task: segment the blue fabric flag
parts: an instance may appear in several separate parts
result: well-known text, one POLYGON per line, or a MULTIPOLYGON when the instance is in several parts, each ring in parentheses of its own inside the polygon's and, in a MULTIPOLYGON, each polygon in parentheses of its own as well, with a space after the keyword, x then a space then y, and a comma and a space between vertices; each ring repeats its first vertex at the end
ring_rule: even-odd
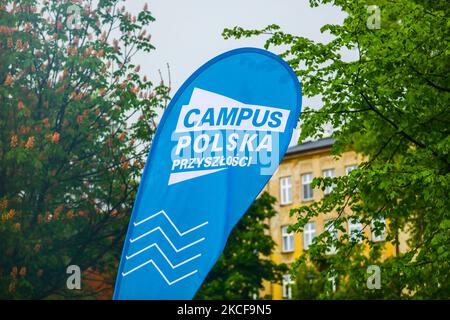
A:
POLYGON ((114 299, 192 299, 223 250, 230 232, 263 188, 277 168, 287 149, 301 110, 301 90, 297 77, 288 64, 277 56, 267 51, 254 48, 240 48, 220 55, 205 64, 190 77, 177 92, 165 112, 155 135, 140 184, 125 242, 115 288, 114 299))

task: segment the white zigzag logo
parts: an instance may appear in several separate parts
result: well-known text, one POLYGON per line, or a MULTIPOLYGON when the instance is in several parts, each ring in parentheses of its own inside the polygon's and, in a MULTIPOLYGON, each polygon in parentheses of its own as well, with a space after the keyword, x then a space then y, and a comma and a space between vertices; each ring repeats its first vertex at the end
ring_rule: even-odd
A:
MULTIPOLYGON (((131 259, 148 250, 155 247, 173 269, 175 269, 201 256, 200 253, 189 258, 179 263, 174 265, 157 243, 152 243, 152 244, 126 257, 127 260, 131 259)), ((122 272, 122 276, 124 277, 149 264, 153 265, 164 279, 168 285, 172 285, 198 272, 198 270, 194 270, 172 281, 169 281, 165 274, 161 270, 157 264, 151 259, 126 272, 122 272)), ((180 237, 184 236, 208 224, 208 220, 188 230, 181 232, 166 213, 163 209, 157 213, 150 216, 138 222, 134 222, 134 226, 138 226, 160 215, 163 215, 173 227, 180 237)), ((192 246, 205 240, 204 237, 199 239, 180 248, 177 248, 166 234, 161 227, 157 227, 138 236, 135 238, 129 240, 133 243, 157 231, 159 231, 169 243, 176 253, 178 253, 192 246)))

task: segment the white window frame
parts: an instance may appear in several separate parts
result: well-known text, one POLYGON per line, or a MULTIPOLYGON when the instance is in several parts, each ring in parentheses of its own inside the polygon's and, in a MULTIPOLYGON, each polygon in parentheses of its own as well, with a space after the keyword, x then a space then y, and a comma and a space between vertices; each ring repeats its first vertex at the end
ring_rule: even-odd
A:
POLYGON ((328 280, 330 283, 331 288, 332 292, 336 292, 337 290, 337 278, 336 276, 332 276, 328 278, 328 280))
POLYGON ((372 241, 377 242, 385 241, 386 237, 386 222, 384 218, 382 217, 372 219, 371 226, 372 241), (375 227, 375 221, 382 222, 384 225, 383 231, 381 235, 376 235, 373 230, 375 227))
MULTIPOLYGON (((333 178, 336 176, 335 169, 333 168, 329 168, 331 169, 326 169, 322 171, 323 177, 326 178, 326 177, 333 178)), ((334 183, 332 186, 327 186, 324 191, 324 196, 326 196, 331 193, 332 189, 335 187, 334 183)))
MULTIPOLYGON (((339 237, 338 231, 335 225, 335 221, 334 219, 330 219, 325 221, 324 225, 326 229, 326 231, 330 233, 333 239, 333 241, 337 241, 339 237)), ((331 255, 336 253, 337 251, 337 249, 335 245, 332 245, 329 249, 328 247, 326 254, 327 254, 331 255)))
POLYGON ((302 183, 302 191, 301 189, 302 196, 302 200, 306 201, 313 200, 314 198, 314 191, 312 187, 311 186, 312 181, 314 177, 313 178, 313 173, 305 173, 301 175, 302 183), (311 191, 311 196, 309 197, 305 197, 305 186, 307 186, 308 184, 311 191))
POLYGON ((305 224, 303 231, 303 247, 306 251, 312 243, 316 235, 316 226, 315 222, 312 221, 305 224))
POLYGON ((283 299, 292 299, 292 286, 294 283, 295 282, 291 279, 291 275, 289 274, 285 274, 284 276, 283 274, 282 285, 282 295, 283 299))
POLYGON ((282 252, 284 253, 293 252, 295 248, 294 234, 291 230, 291 232, 288 232, 288 226, 284 226, 281 228, 282 234, 282 252))
POLYGON ((346 175, 349 175, 351 171, 355 170, 356 168, 357 170, 357 165, 348 165, 350 166, 346 166, 345 169, 346 175))
POLYGON ((292 180, 291 176, 287 176, 285 177, 281 177, 280 180, 280 204, 283 205, 291 204, 292 202, 292 180))
POLYGON ((356 217, 350 217, 348 220, 348 233, 350 237, 350 239, 357 239, 358 237, 358 242, 361 243, 362 241, 363 240, 359 238, 359 234, 361 234, 362 230, 362 225, 358 218, 356 217), (355 231, 359 231, 357 233, 353 232, 355 231))

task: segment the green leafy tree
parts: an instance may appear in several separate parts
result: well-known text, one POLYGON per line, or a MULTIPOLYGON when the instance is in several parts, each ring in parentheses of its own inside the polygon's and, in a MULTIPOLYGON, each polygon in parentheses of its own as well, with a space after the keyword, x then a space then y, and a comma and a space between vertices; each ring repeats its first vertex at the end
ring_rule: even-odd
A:
POLYGON ((0 298, 40 299, 50 297, 97 296, 96 287, 83 282, 81 291, 66 290, 66 267, 77 264, 85 274, 104 275, 113 281, 136 190, 154 128, 156 108, 164 105, 168 90, 163 84, 156 87, 139 74, 139 66, 132 64, 132 58, 138 52, 148 52, 153 49, 147 27, 154 19, 146 7, 136 15, 128 13, 120 0, 79 1, 61 1, 5 0, 0 3, 0 250, 0 298))
POLYGON ((311 300, 319 298, 322 293, 326 291, 327 287, 330 283, 326 281, 321 275, 319 270, 317 270, 314 266, 303 264, 297 268, 296 273, 295 282, 292 290, 293 294, 293 299, 304 300, 311 300))
POLYGON ((331 124, 335 129, 332 136, 337 140, 332 151, 337 158, 346 150, 351 149, 365 156, 366 161, 348 176, 333 178, 315 178, 314 186, 323 189, 334 184, 333 192, 321 201, 308 206, 301 206, 291 212, 299 218, 293 229, 300 232, 307 221, 316 216, 338 213, 333 225, 341 236, 337 240, 329 228, 319 235, 309 251, 297 261, 294 268, 309 263, 326 262, 320 275, 326 279, 335 276, 339 284, 336 292, 324 293, 322 297, 353 298, 450 298, 450 176, 449 171, 450 85, 450 30, 449 26, 450 8, 447 1, 405 0, 392 1, 388 0, 310 0, 312 7, 328 4, 341 8, 347 15, 342 25, 324 25, 320 31, 330 33, 334 39, 327 43, 317 43, 305 37, 285 33, 274 24, 262 30, 247 30, 237 27, 223 31, 225 37, 269 36, 265 48, 280 46, 287 49, 280 55, 287 60, 300 78, 305 97, 321 96, 323 104, 319 110, 314 106, 305 106, 301 118, 302 130, 300 140, 310 137, 319 138, 324 135, 324 125, 331 124), (372 226, 374 232, 381 234, 386 226, 386 241, 396 246, 395 255, 388 259, 383 259, 383 245, 373 241, 366 231, 372 226), (379 265, 381 272, 381 289, 368 290, 366 268, 373 264, 379 265), (345 227, 349 219, 359 219, 364 230, 350 237, 345 227), (399 239, 402 231, 408 234, 408 247, 404 252, 399 249, 399 239), (343 59, 342 54, 347 51, 354 52, 356 59, 343 59), (333 246, 337 250, 335 255, 326 254, 333 246))
POLYGON ((253 299, 255 295, 259 296, 260 289, 263 289, 263 281, 280 282, 283 273, 288 269, 284 264, 276 264, 270 258, 276 244, 267 232, 269 228, 268 220, 277 214, 273 207, 276 199, 264 191, 254 202, 243 217, 233 229, 223 253, 214 266, 208 275, 204 283, 196 295, 196 299, 253 299))

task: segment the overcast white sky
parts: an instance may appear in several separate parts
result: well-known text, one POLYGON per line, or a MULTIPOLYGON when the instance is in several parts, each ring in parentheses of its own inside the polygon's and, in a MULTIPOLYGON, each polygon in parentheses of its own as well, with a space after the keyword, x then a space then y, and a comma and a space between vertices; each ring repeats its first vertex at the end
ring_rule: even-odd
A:
MULTIPOLYGON (((135 61, 141 65, 142 73, 148 75, 153 82, 159 82, 159 69, 163 72, 163 76, 167 81, 167 72, 166 63, 170 65, 173 95, 186 79, 199 67, 207 61, 217 55, 226 51, 240 47, 250 46, 263 48, 265 37, 259 37, 236 40, 224 40, 221 35, 224 28, 238 26, 246 28, 258 29, 274 23, 280 25, 283 31, 298 35, 305 36, 316 41, 326 42, 330 40, 330 35, 321 33, 320 28, 326 23, 341 23, 345 15, 337 7, 323 6, 316 8, 309 8, 309 0, 229 0, 225 1, 211 0, 127 0, 127 9, 133 12, 138 12, 148 1, 149 9, 157 20, 151 25, 149 30, 152 36, 152 43, 157 49, 151 52, 139 55, 135 61)), ((310 103, 319 107, 320 99, 308 100, 303 99, 303 104, 310 103)))
MULTIPOLYGON (((308 0, 229 0, 225 1, 211 0, 148 0, 149 8, 156 20, 150 27, 153 44, 157 49, 149 54, 141 55, 138 59, 143 68, 143 72, 149 75, 151 79, 158 79, 157 69, 166 70, 166 62, 170 64, 173 88, 176 91, 186 79, 200 66, 208 60, 221 53, 238 47, 251 46, 262 48, 265 37, 235 40, 224 40, 221 35, 223 28, 237 26, 257 29, 273 23, 280 25, 284 31, 299 35, 305 36, 317 41, 326 41, 330 39, 329 35, 320 33, 320 27, 327 23, 340 23, 344 16, 338 8, 329 6, 310 9, 308 0)), ((142 8, 146 1, 134 0, 129 0, 126 7, 134 12, 142 8)))

